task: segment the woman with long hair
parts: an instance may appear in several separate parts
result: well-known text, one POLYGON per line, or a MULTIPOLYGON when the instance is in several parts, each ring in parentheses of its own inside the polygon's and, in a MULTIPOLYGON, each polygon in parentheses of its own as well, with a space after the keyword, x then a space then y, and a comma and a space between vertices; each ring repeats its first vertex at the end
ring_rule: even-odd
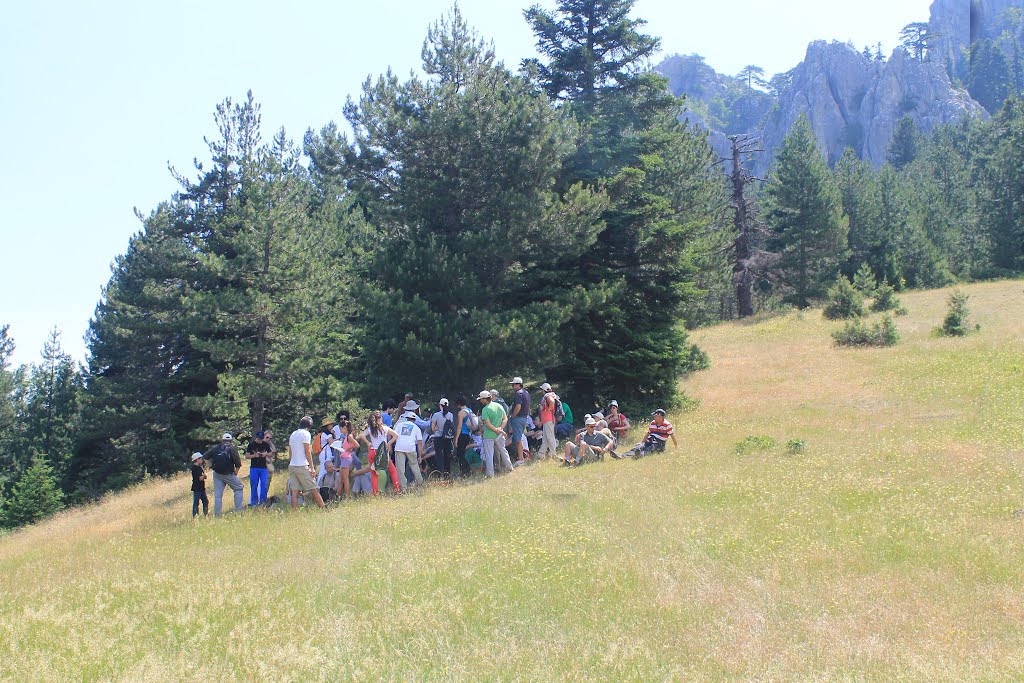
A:
POLYGON ((400 492, 397 471, 390 457, 389 450, 399 435, 391 428, 384 424, 381 410, 376 410, 368 417, 366 429, 358 436, 359 440, 368 446, 368 461, 371 465, 371 486, 374 495, 380 495, 386 487, 389 477, 393 489, 400 492))
POLYGON ((359 444, 352 433, 351 424, 347 416, 342 415, 338 419, 337 427, 341 436, 331 445, 339 452, 340 459, 338 470, 337 495, 341 498, 348 499, 351 489, 351 473, 354 452, 358 450, 359 444))

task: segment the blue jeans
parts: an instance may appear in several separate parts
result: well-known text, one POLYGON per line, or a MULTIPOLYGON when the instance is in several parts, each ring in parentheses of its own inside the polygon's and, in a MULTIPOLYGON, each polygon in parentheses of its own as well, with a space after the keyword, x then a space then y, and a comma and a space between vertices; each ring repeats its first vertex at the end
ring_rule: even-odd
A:
POLYGON ((202 501, 203 515, 209 515, 209 501, 205 489, 202 491, 193 491, 193 501, 192 514, 194 518, 199 515, 199 505, 202 501))
POLYGON ((266 503, 267 497, 269 478, 268 470, 264 468, 250 468, 250 506, 266 503))
POLYGON ((512 432, 512 443, 513 447, 521 441, 527 425, 527 417, 514 417, 509 420, 509 424, 512 432))

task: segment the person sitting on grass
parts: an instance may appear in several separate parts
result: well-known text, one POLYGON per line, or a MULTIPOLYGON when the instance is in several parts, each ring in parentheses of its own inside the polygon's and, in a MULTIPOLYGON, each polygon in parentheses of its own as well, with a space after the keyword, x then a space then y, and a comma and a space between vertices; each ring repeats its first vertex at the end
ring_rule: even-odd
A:
POLYGON ((351 493, 354 497, 365 495, 372 495, 373 491, 372 483, 371 479, 372 461, 368 459, 367 464, 364 468, 358 454, 353 454, 352 461, 351 478, 352 476, 351 493))
POLYGON ((202 503, 204 517, 209 515, 209 502, 205 487, 205 482, 207 478, 203 465, 204 461, 203 454, 197 452, 192 455, 191 462, 192 485, 193 499, 192 514, 193 518, 198 517, 199 504, 202 503))
POLYGON ((621 442, 631 427, 629 420, 620 410, 617 400, 612 400, 608 407, 608 414, 607 418, 608 426, 617 440, 621 442))
POLYGON ((667 442, 671 437, 673 448, 678 447, 672 423, 666 419, 666 411, 658 409, 652 414, 653 420, 649 427, 648 434, 642 442, 623 455, 627 457, 641 457, 655 453, 664 451, 667 442))
POLYGON ((571 466, 583 464, 584 462, 603 459, 604 455, 612 451, 612 440, 606 435, 596 430, 597 422, 592 417, 587 419, 585 431, 578 436, 576 443, 566 443, 565 448, 565 456, 564 463, 571 466))

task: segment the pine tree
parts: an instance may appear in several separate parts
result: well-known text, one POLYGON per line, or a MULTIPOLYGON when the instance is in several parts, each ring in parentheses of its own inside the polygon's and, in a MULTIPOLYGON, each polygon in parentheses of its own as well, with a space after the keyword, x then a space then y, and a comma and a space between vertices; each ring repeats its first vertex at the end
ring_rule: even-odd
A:
POLYGON ((1020 163, 1024 155, 1024 100, 1010 98, 1003 109, 993 122, 986 145, 986 153, 979 155, 976 164, 981 179, 980 204, 982 223, 988 226, 992 262, 996 267, 1008 270, 1016 270, 1024 266, 1024 166, 1020 163))
POLYGON ((801 308, 807 308, 813 299, 820 298, 829 284, 835 279, 840 262, 846 258, 845 248, 848 230, 847 219, 843 216, 840 192, 818 146, 817 141, 806 118, 801 117, 787 136, 778 155, 775 168, 766 190, 768 202, 767 220, 772 231, 769 248, 781 254, 780 279, 789 292, 787 298, 801 308))
POLYGON ((898 123, 887 150, 887 161, 897 170, 901 170, 917 158, 922 141, 920 133, 914 120, 908 116, 904 116, 898 123))
POLYGON ((346 158, 350 181, 377 235, 355 296, 360 312, 358 374, 364 381, 364 399, 375 400, 397 388, 423 392, 479 391, 487 379, 538 369, 556 355, 559 328, 576 307, 585 305, 589 293, 566 278, 587 257, 595 241, 599 212, 607 205, 603 193, 561 183, 560 170, 575 151, 576 127, 527 81, 494 62, 484 44, 457 12, 432 28, 423 51, 428 80, 413 78, 401 84, 391 73, 365 85, 360 102, 350 102, 345 111, 356 135, 346 158))
POLYGON ((879 260, 880 254, 876 237, 880 216, 879 190, 876 175, 868 162, 860 159, 852 149, 847 148, 835 167, 834 172, 841 196, 843 211, 848 220, 848 237, 849 257, 843 269, 845 275, 853 275, 860 266, 867 265, 876 278, 884 275, 885 269, 879 260))
POLYGON ((9 325, 3 324, 0 328, 0 493, 4 490, 6 482, 20 471, 21 465, 17 449, 23 427, 21 420, 23 411, 19 408, 24 385, 24 368, 12 368, 11 361, 15 348, 15 342, 10 333, 9 325))
POLYGON ((992 113, 998 112, 1011 92, 1012 75, 1005 56, 996 43, 988 39, 980 39, 971 45, 967 84, 970 95, 992 113))
POLYGON ((713 160, 705 136, 678 123, 682 102, 668 94, 665 80, 645 69, 660 41, 638 32, 645 22, 629 17, 636 0, 562 0, 552 12, 535 6, 525 13, 547 63, 527 62, 548 94, 563 100, 584 126, 582 145, 569 167, 570 179, 608 188, 612 202, 602 216, 605 226, 599 238, 601 249, 586 255, 573 278, 593 296, 560 331, 563 344, 559 365, 547 369, 548 378, 566 383, 570 400, 599 402, 616 396, 645 408, 674 402, 679 375, 686 370, 686 338, 678 323, 684 304, 695 295, 692 248, 698 235, 705 231, 725 206, 722 181, 708 172, 713 160))
POLYGON ((63 496, 57 485, 54 472, 43 455, 37 455, 33 458, 30 466, 14 485, 10 496, 4 502, 4 522, 7 527, 19 527, 37 522, 63 509, 63 496))

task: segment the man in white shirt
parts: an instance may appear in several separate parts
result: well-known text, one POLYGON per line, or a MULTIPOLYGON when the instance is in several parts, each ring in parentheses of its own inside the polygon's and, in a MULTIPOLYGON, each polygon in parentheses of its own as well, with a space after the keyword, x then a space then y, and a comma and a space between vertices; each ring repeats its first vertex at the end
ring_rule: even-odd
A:
POLYGON ((289 465, 289 488, 292 492, 291 505, 293 510, 298 510, 298 493, 311 496, 321 508, 325 507, 324 502, 316 485, 313 473, 313 461, 311 455, 311 449, 312 437, 310 432, 313 422, 311 417, 307 416, 302 418, 298 429, 292 433, 289 439, 291 458, 289 465))
POLYGON ((406 473, 407 464, 411 470, 415 481, 417 485, 422 484, 423 479, 419 465, 419 461, 423 456, 423 434, 417 423, 418 417, 415 411, 420 407, 414 400, 408 400, 405 406, 405 410, 399 422, 395 424, 394 429, 398 435, 394 448, 396 465, 402 491, 407 490, 408 481, 406 473))

